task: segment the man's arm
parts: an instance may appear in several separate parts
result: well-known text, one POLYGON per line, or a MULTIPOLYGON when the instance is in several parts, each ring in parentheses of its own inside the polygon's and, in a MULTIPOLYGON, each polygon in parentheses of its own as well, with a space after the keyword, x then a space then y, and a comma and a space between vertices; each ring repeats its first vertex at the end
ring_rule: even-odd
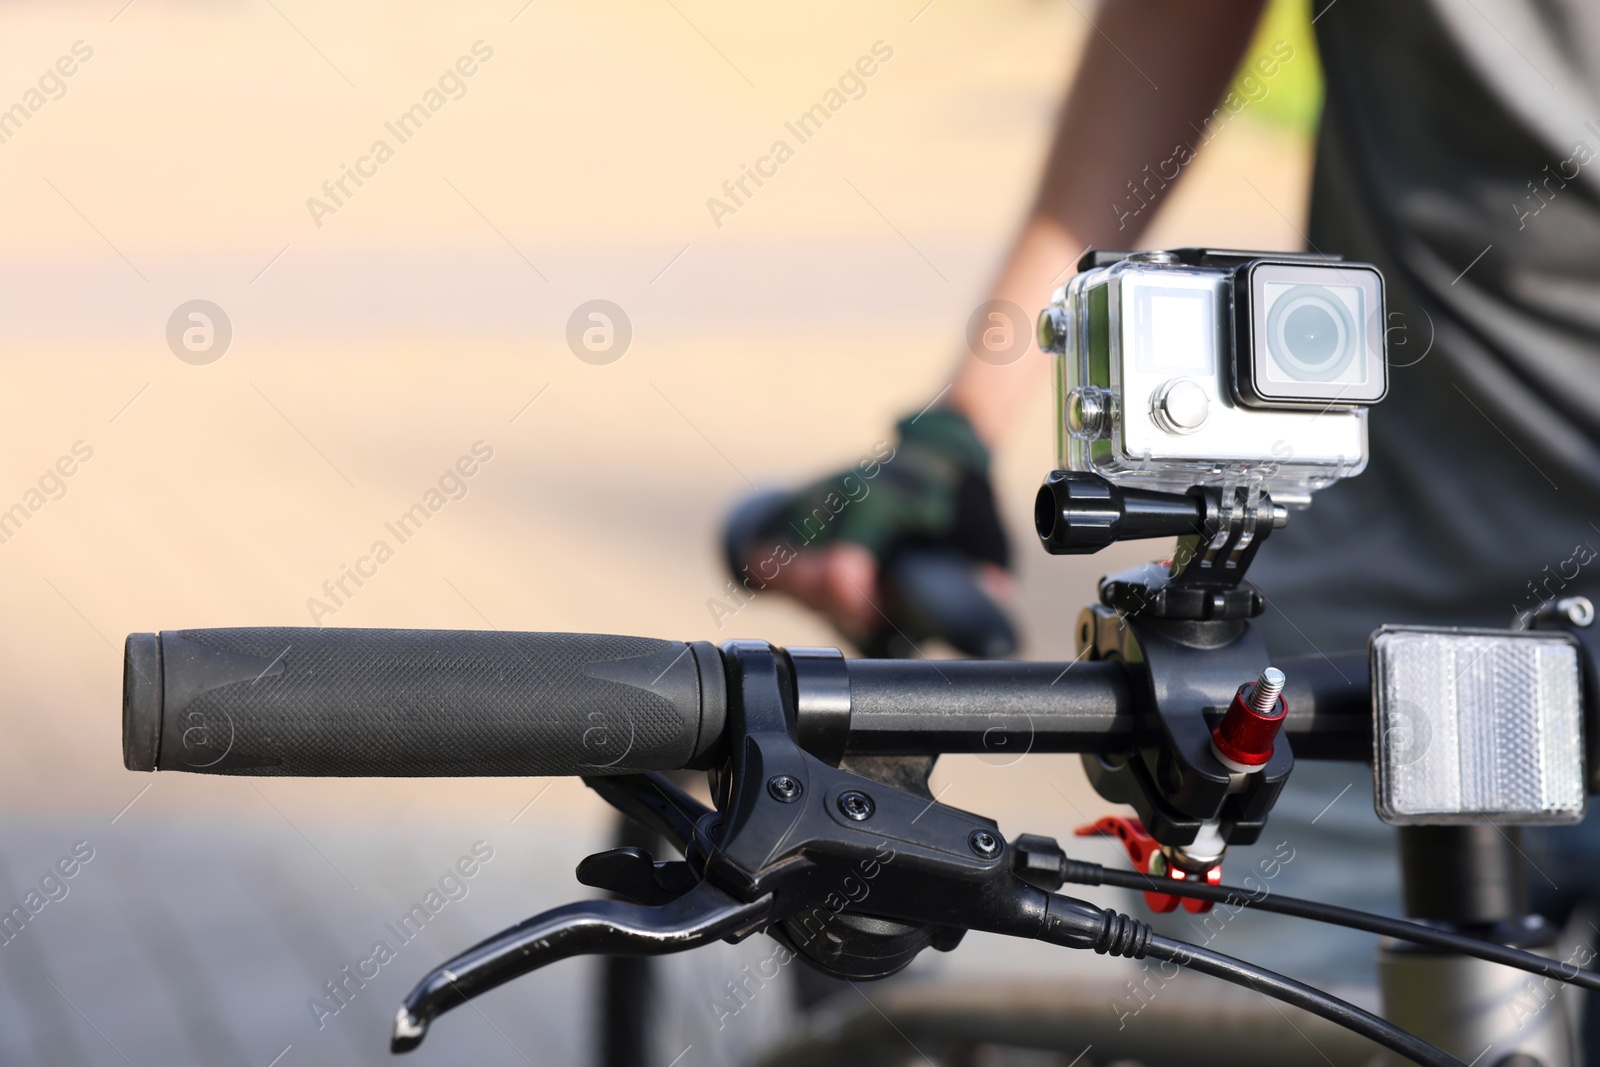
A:
MULTIPOLYGON (((1052 287, 1087 246, 1133 248, 1154 212, 1164 178, 1145 181, 1181 144, 1194 145, 1242 57, 1260 12, 1263 0, 1109 0, 1095 11, 1096 25, 1060 113, 1051 152, 1037 199, 990 296, 1019 305, 1030 318, 1046 305, 1052 287), (1147 200, 1135 215, 1131 211, 1131 182, 1147 200)), ((844 534, 842 520, 789 555, 775 573, 761 570, 762 586, 790 595, 829 618, 846 633, 858 637, 884 624, 878 603, 878 560, 870 547, 844 534)), ((953 467, 957 457, 996 446, 1027 390, 1036 386, 1048 360, 1031 357, 1003 367, 983 362, 969 352, 963 357, 947 403, 970 422, 965 441, 932 445, 936 466, 953 467)), ((903 438, 894 470, 912 486, 910 501, 896 498, 881 485, 848 512, 848 522, 875 518, 890 535, 904 527, 924 538, 954 540, 959 523, 950 519, 962 500, 953 473, 941 481, 916 478, 917 460, 907 456, 903 438)), ((979 569, 991 593, 1004 599, 1009 584, 1002 568, 988 562, 979 569)), ((988 486, 988 456, 983 455, 981 481, 988 486)), ((762 564, 762 550, 749 555, 753 567, 762 564)), ((941 420, 921 420, 923 431, 941 420)))
MULTIPOLYGON (((1260 13, 1262 0, 1197 3, 1192 0, 1109 0, 1094 12, 1095 25, 1058 119, 1053 144, 1037 198, 992 291, 991 299, 1012 301, 1031 317, 1046 305, 1052 288, 1087 247, 1134 248, 1160 199, 1173 183, 1156 173, 1179 145, 1194 146, 1243 56, 1260 13)), ((1034 386, 1047 361, 1033 357, 1000 367, 983 361, 964 353, 950 395, 950 404, 964 413, 991 448, 998 443, 1026 392, 1034 386)))

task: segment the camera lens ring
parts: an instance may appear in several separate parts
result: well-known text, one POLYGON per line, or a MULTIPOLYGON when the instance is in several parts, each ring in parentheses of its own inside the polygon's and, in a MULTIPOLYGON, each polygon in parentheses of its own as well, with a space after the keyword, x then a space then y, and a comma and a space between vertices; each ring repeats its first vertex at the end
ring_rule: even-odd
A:
POLYGON ((1267 317, 1266 334, 1268 354, 1274 365, 1288 380, 1296 382, 1333 382, 1346 372, 1361 347, 1360 336, 1348 307, 1325 285, 1303 284, 1295 286, 1275 300, 1267 317), (1326 356, 1307 349, 1303 341, 1317 342, 1319 334, 1329 327, 1333 328, 1334 344, 1326 356), (1302 332, 1302 349, 1295 352, 1295 330, 1302 332))

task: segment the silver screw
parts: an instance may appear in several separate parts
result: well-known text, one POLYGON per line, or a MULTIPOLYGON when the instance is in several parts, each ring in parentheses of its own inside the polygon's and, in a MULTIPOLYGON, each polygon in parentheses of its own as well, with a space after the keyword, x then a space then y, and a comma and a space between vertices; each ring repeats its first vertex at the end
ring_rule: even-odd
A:
POLYGON ((1269 716, 1275 713, 1277 702, 1285 683, 1285 676, 1281 670, 1269 666, 1260 675, 1250 700, 1251 708, 1259 714, 1269 716))
POLYGON ((874 813, 875 805, 868 795, 859 791, 851 790, 840 794, 837 801, 840 812, 848 818, 854 821, 862 821, 868 818, 874 813))
POLYGON ((993 832, 986 829, 979 829, 973 831, 969 836, 969 845, 976 854, 984 858, 993 858, 1000 850, 1001 845, 998 838, 993 832))
POLYGON ((790 803, 798 799, 802 792, 802 788, 798 780, 792 776, 784 774, 772 776, 768 783, 768 791, 776 799, 784 803, 790 803))

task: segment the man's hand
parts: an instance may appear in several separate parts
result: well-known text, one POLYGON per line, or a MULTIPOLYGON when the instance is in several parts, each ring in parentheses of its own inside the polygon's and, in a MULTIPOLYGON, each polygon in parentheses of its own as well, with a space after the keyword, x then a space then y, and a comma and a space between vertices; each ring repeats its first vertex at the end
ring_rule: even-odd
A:
POLYGON ((987 591, 998 596, 1009 590, 1009 550, 989 482, 989 453, 964 416, 949 408, 936 408, 902 420, 894 448, 880 447, 873 456, 844 471, 815 483, 785 499, 742 549, 743 585, 785 592, 826 617, 857 643, 892 623, 884 613, 879 579, 882 566, 907 550, 957 552, 979 568, 987 591))

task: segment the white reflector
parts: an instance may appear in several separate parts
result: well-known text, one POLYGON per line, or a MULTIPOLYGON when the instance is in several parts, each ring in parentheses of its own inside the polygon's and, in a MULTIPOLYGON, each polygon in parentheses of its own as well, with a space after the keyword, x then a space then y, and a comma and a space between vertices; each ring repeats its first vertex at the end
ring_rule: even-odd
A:
POLYGON ((1375 718, 1375 801, 1380 818, 1391 824, 1494 822, 1514 824, 1576 823, 1583 818, 1585 799, 1580 662, 1575 638, 1560 632, 1382 627, 1371 638, 1372 689, 1375 718))

